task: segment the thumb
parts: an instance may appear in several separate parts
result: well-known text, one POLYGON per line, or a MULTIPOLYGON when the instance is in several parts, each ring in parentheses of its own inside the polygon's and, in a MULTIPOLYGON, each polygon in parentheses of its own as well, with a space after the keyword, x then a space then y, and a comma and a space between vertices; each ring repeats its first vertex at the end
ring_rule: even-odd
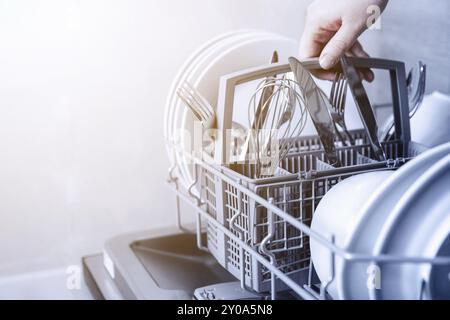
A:
POLYGON ((322 51, 320 57, 320 64, 323 69, 330 69, 337 63, 341 56, 345 54, 345 52, 349 50, 357 39, 361 31, 353 26, 347 24, 343 24, 340 28, 327 44, 322 51))

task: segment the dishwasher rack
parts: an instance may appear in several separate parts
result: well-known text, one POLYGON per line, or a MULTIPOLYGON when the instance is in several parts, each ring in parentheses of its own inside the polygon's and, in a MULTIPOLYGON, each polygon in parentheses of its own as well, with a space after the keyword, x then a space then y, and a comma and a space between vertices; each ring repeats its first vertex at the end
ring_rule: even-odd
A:
MULTIPOLYGON (((281 165, 287 171, 296 173, 268 179, 248 179, 245 170, 238 172, 197 157, 190 158, 196 176, 190 188, 181 188, 176 180, 176 165, 170 169, 169 181, 173 186, 178 198, 183 199, 195 209, 197 220, 197 238, 199 247, 210 252, 227 270, 240 280, 242 287, 248 290, 268 293, 272 299, 276 299, 278 292, 290 289, 303 299, 329 299, 326 290, 329 283, 320 283, 315 274, 313 263, 310 259, 309 242, 310 237, 327 247, 331 254, 352 261, 379 263, 409 263, 450 265, 450 258, 439 257, 432 259, 420 257, 406 257, 387 255, 371 256, 349 252, 335 245, 332 241, 310 229, 310 223, 316 206, 329 189, 342 180, 354 175, 379 170, 395 170, 412 158, 425 150, 423 146, 410 142, 407 157, 398 157, 401 146, 395 141, 382 144, 389 160, 384 162, 377 162, 371 159, 371 149, 362 131, 352 131, 356 146, 338 146, 340 159, 346 166, 335 169, 324 161, 324 153, 317 141, 317 137, 302 137, 297 142, 298 149, 291 153, 281 165), (206 246, 202 241, 202 233, 206 230, 207 237, 206 246), (199 188, 200 192, 196 193, 192 192, 193 188, 199 188), (216 194, 215 190, 223 190, 223 194, 216 194)), ((180 206, 178 206, 177 219, 180 226, 180 206)))
MULTIPOLYGON (((278 268, 297 282, 305 282, 309 274, 308 270, 310 261, 309 238, 305 233, 292 226, 283 219, 275 217, 271 223, 269 211, 265 206, 258 203, 252 198, 240 193, 236 187, 236 183, 249 189, 257 195, 267 200, 303 224, 309 226, 315 209, 320 200, 331 187, 343 179, 358 173, 389 168, 395 169, 404 161, 399 158, 401 147, 400 142, 391 142, 384 145, 385 152, 390 159, 400 159, 396 162, 378 163, 371 159, 371 147, 363 131, 355 131, 351 133, 356 146, 345 147, 337 141, 339 159, 343 166, 338 170, 325 162, 325 154, 317 137, 313 136, 296 139, 293 150, 280 164, 283 174, 277 177, 257 179, 250 179, 254 166, 250 165, 223 166, 223 172, 229 177, 233 178, 235 183, 229 183, 218 180, 209 169, 201 169, 196 172, 197 181, 196 188, 201 191, 201 201, 206 207, 208 214, 231 231, 240 239, 254 247, 260 248, 260 253, 270 257, 278 268)), ((213 225, 207 224, 207 248, 225 268, 239 279, 244 279, 243 283, 246 287, 259 293, 268 291, 270 286, 270 272, 248 254, 241 255, 240 247, 234 238, 225 236, 218 232, 213 225)), ((284 284, 280 284, 278 290, 288 289, 284 284)))
MULTIPOLYGON (((370 67, 375 66, 390 72, 396 134, 393 140, 381 144, 388 160, 379 162, 373 159, 371 144, 364 130, 354 130, 350 132, 354 142, 336 140, 335 145, 341 166, 336 168, 327 163, 325 153, 318 136, 304 136, 293 139, 288 155, 279 164, 278 174, 273 177, 253 179, 252 165, 226 163, 226 128, 231 128, 234 88, 237 84, 291 71, 289 65, 277 65, 257 68, 223 76, 221 80, 217 110, 218 128, 222 133, 216 142, 214 159, 205 155, 184 153, 175 142, 166 141, 175 153, 180 152, 192 164, 193 182, 186 188, 181 185, 177 176, 181 170, 176 162, 170 170, 168 179, 177 195, 177 223, 181 227, 180 198, 185 201, 195 209, 197 221, 197 243, 199 248, 209 251, 223 267, 240 280, 242 289, 269 295, 274 300, 281 291, 290 290, 302 299, 328 299, 327 289, 335 275, 325 283, 320 283, 311 260, 309 243, 311 238, 326 247, 331 255, 349 261, 377 264, 384 263, 408 263, 450 265, 450 258, 440 257, 432 259, 421 257, 408 257, 389 255, 371 256, 348 251, 336 245, 333 240, 312 230, 310 226, 316 208, 322 198, 334 185, 347 178, 358 174, 380 170, 394 170, 424 151, 425 147, 410 141, 409 114, 406 93, 404 64, 399 62, 371 58, 370 67), (206 232, 206 243, 201 239, 206 232)), ((353 62, 361 67, 367 67, 368 60, 352 58, 353 62)), ((310 63, 311 68, 316 67, 316 63, 310 63)), ((370 297, 375 297, 374 292, 369 292, 370 297)))

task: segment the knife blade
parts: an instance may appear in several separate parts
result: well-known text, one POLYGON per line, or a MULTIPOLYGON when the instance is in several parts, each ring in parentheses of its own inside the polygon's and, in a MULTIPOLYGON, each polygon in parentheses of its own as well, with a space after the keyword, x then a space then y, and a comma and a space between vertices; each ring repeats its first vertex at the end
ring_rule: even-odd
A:
POLYGON ((347 57, 341 57, 341 63, 343 71, 348 81, 349 86, 359 113, 368 136, 372 148, 374 153, 375 160, 382 161, 386 161, 386 156, 378 138, 378 127, 374 113, 365 89, 363 85, 360 77, 355 67, 348 61, 347 57))
POLYGON ((330 108, 328 99, 325 99, 321 92, 321 90, 314 81, 310 72, 296 58, 292 57, 288 59, 290 66, 301 91, 303 94, 306 101, 306 107, 319 136, 325 151, 326 156, 330 164, 339 168, 340 163, 335 144, 337 133, 330 112, 329 113, 330 108))

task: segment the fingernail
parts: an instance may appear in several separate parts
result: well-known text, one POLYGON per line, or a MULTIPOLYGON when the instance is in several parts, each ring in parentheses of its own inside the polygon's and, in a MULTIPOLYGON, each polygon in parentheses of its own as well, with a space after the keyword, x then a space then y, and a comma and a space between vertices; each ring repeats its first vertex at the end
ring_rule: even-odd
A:
POLYGON ((335 65, 336 61, 336 59, 332 56, 328 54, 325 54, 321 56, 319 62, 322 68, 325 69, 329 69, 335 65))
POLYGON ((373 72, 371 71, 369 71, 367 77, 367 81, 371 83, 372 82, 373 82, 375 77, 373 72))

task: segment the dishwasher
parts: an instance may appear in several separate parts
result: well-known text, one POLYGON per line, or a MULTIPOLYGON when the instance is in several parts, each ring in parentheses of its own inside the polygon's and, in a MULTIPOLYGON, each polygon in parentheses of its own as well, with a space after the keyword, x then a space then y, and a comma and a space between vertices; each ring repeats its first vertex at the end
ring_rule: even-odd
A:
MULTIPOLYGON (((321 200, 333 186, 355 175, 386 170, 395 171, 426 151, 425 147, 410 140, 409 115, 405 68, 403 63, 389 60, 349 58, 349 63, 356 68, 382 69, 389 73, 395 131, 391 139, 380 143, 385 159, 377 158, 367 128, 349 130, 344 138, 335 136, 332 142, 339 165, 330 162, 321 137, 317 134, 296 136, 290 139, 288 152, 278 164, 281 174, 259 177, 253 175, 253 167, 245 164, 226 164, 223 145, 225 138, 216 139, 212 152, 187 152, 167 133, 166 140, 168 151, 174 155, 167 179, 177 202, 176 227, 121 235, 107 241, 102 254, 83 258, 85 280, 95 297, 107 299, 167 299, 236 300, 301 299, 325 300, 334 298, 329 291, 330 284, 338 277, 336 257, 356 263, 385 264, 407 264, 450 265, 448 258, 406 257, 399 255, 373 255, 350 251, 336 244, 335 239, 317 233, 310 227, 315 211, 321 200), (319 279, 311 254, 311 240, 319 241, 327 250, 332 258, 331 275, 326 281, 319 279), (196 223, 185 225, 181 224, 182 204, 190 206, 196 223)), ((224 138, 232 127, 233 99, 235 90, 238 84, 274 76, 292 71, 288 63, 277 63, 268 65, 256 65, 219 74, 216 91, 217 105, 217 129, 224 138)), ((208 44, 212 48, 222 38, 208 44)), ((425 284, 420 294, 426 295, 425 284)), ((193 56, 202 56, 201 50, 193 56)))

